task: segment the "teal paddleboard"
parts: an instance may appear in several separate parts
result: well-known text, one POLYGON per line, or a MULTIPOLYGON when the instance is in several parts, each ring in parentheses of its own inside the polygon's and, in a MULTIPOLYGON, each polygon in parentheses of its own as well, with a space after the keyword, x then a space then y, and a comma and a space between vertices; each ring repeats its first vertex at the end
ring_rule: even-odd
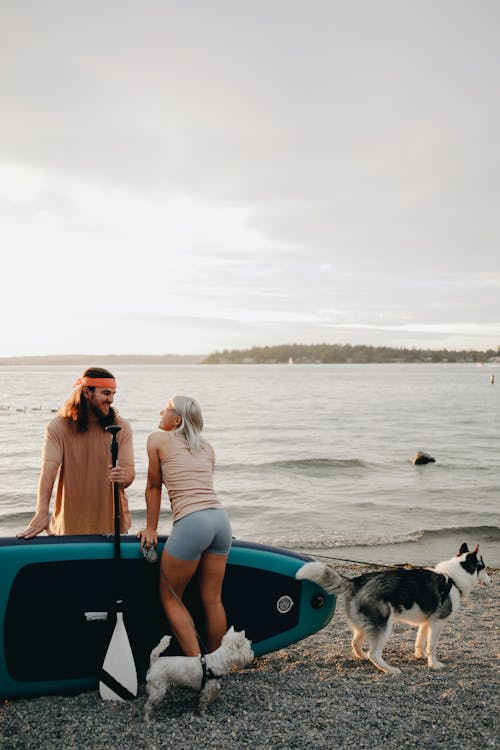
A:
MULTIPOLYGON (((114 536, 45 536, 32 539, 0 538, 0 698, 77 692, 97 687, 101 668, 114 627, 114 536)), ((328 623, 335 611, 335 597, 327 594, 313 582, 295 580, 295 573, 310 557, 283 549, 233 539, 223 586, 223 600, 229 623, 237 630, 245 630, 256 656, 280 649, 315 633, 328 623)), ((148 667, 150 651, 170 629, 158 598, 159 563, 148 563, 141 554, 137 538, 130 536, 121 536, 121 560, 124 595, 124 619, 138 673, 142 679, 148 667)), ((193 615, 198 632, 204 639, 203 614, 194 579, 186 592, 185 601, 193 615)), ((177 653, 174 642, 168 653, 177 653)), ((159 544, 160 552, 165 541, 163 536, 159 544)))

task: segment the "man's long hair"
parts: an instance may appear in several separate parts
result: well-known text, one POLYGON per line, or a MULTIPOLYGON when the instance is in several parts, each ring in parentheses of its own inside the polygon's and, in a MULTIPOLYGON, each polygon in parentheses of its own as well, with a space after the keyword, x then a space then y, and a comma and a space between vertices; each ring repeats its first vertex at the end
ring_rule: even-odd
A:
MULTIPOLYGON (((60 410, 59 414, 64 418, 69 419, 74 423, 78 432, 84 432, 88 431, 89 411, 88 401, 83 394, 83 386, 79 385, 75 390, 71 396, 60 410)), ((92 367, 84 371, 82 377, 105 378, 115 378, 107 369, 92 367)), ((108 416, 98 414, 97 419, 103 430, 110 425, 115 424, 116 420, 116 413, 114 409, 110 407, 108 416)), ((90 390, 94 390, 95 386, 87 386, 90 390)))

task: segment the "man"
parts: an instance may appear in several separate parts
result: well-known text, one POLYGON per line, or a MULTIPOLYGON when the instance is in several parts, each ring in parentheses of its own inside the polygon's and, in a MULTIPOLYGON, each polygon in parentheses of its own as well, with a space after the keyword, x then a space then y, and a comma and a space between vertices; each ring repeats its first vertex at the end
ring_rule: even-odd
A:
POLYGON ((121 502, 120 519, 121 531, 126 532, 130 526, 130 516, 125 490, 132 482, 135 476, 131 425, 118 416, 112 405, 116 390, 116 382, 113 375, 105 369, 92 367, 86 370, 73 386, 75 390, 57 416, 48 423, 42 450, 42 463, 35 514, 28 526, 18 537, 31 538, 44 531, 57 535, 80 534, 105 534, 114 532, 113 482, 119 485, 121 502), (112 435, 104 428, 115 423, 122 428, 117 434, 118 448, 117 467, 112 467, 110 450, 112 435), (49 521, 49 509, 53 486, 59 471, 59 477, 52 517, 49 521))

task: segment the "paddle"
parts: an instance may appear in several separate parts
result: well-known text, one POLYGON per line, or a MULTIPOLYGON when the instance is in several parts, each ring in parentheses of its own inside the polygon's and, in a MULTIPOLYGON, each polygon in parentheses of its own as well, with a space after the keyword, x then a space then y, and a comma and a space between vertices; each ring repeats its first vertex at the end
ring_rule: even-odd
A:
MULTIPOLYGON (((101 698, 105 700, 130 700, 137 696, 137 674, 134 660, 123 618, 123 599, 120 540, 120 504, 119 487, 116 481, 113 485, 114 501, 114 579, 116 603, 116 623, 101 670, 99 687, 101 698)), ((111 450, 113 467, 117 466, 118 451, 117 434, 122 427, 116 425, 112 425, 106 428, 112 435, 111 450)))

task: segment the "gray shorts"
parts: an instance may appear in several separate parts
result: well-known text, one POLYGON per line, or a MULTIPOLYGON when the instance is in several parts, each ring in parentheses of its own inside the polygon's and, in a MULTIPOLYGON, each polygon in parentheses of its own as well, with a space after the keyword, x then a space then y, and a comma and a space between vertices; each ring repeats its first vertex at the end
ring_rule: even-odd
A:
POLYGON ((227 555, 231 546, 232 538, 232 532, 229 519, 224 509, 210 508, 190 513, 174 523, 165 545, 165 549, 175 558, 187 561, 199 560, 203 552, 208 552, 223 555, 227 555))

